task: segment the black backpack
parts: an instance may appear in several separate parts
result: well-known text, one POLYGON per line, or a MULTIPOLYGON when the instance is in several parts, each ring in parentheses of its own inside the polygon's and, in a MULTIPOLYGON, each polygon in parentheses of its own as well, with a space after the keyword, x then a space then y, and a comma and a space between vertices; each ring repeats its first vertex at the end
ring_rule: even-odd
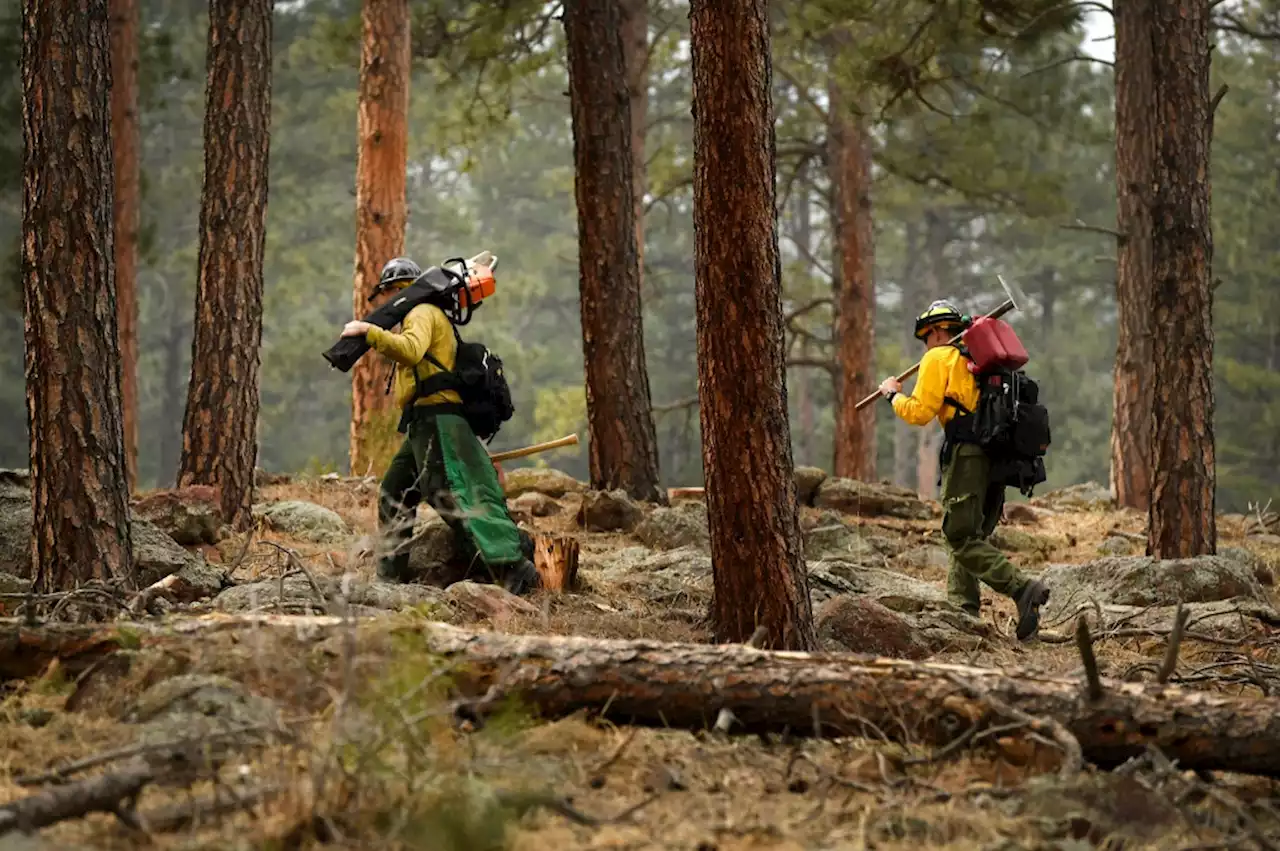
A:
POLYGON ((505 422, 511 418, 514 412, 510 390, 504 375, 502 360, 481 343, 463 341, 454 326, 454 333, 458 342, 454 368, 451 372, 429 353, 424 357, 442 371, 424 380, 419 380, 410 406, 419 398, 445 390, 456 390, 462 401, 462 414, 477 437, 486 442, 491 441, 505 422))
POLYGON ((1022 370, 997 369, 975 376, 979 386, 979 398, 976 411, 970 412, 952 398, 945 401, 969 416, 956 416, 949 422, 946 430, 948 441, 954 443, 977 443, 992 461, 991 483, 1016 488, 1026 496, 1031 496, 1035 486, 1047 480, 1043 457, 1051 443, 1051 431, 1047 408, 1039 401, 1039 385, 1022 370))

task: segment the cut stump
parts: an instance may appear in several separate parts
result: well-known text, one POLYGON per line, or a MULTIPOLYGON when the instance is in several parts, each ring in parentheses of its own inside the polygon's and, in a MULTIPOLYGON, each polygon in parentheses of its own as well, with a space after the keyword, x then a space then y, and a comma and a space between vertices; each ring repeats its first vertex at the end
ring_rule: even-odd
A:
POLYGON ((534 564, 541 578, 541 588, 559 593, 574 590, 577 586, 577 576, 579 556, 579 543, 576 538, 562 536, 536 535, 534 564))

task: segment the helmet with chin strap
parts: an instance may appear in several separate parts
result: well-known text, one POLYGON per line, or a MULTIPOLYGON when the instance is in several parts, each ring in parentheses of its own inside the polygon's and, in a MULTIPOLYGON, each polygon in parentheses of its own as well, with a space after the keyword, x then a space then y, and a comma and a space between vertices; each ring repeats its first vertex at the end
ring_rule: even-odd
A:
POLYGON ((387 262, 382 269, 379 281, 375 288, 373 293, 375 297, 385 291, 394 288, 395 284, 405 281, 411 282, 422 275, 422 269, 411 259, 404 257, 398 257, 387 262))
POLYGON ((924 340, 930 331, 936 328, 950 329, 957 334, 970 324, 970 318, 962 314, 951 302, 944 300, 936 300, 923 312, 916 318, 914 336, 920 340, 924 340))

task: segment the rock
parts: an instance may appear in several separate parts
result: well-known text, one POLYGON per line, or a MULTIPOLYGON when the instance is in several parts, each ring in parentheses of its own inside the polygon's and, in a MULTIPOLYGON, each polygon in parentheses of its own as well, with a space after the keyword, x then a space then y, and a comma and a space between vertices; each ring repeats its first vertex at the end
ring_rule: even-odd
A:
POLYGON ((166 587, 161 590, 158 595, 174 603, 190 603, 214 597, 229 585, 226 575, 224 571, 201 560, 197 560, 190 564, 184 566, 174 573, 167 577, 166 587))
POLYGON ((1035 847, 1063 849, 1124 848, 1151 842, 1151 847, 1175 847, 1179 844, 1171 834, 1180 829, 1182 813, 1163 789, 1139 779, 1142 775, 1085 771, 1067 779, 1054 775, 1034 776, 1022 785, 1019 793, 996 805, 998 811, 1012 817, 1035 820, 1045 836, 1077 837, 1077 841, 1039 845, 1035 847))
POLYGON ((456 582, 445 590, 445 599, 473 617, 500 620, 519 614, 534 615, 538 614, 538 609, 530 602, 509 592, 497 585, 476 583, 469 581, 456 582))
POLYGON ((415 530, 415 543, 411 546, 409 564, 410 575, 413 581, 443 589, 466 578, 469 567, 458 558, 458 546, 455 532, 437 514, 415 530))
POLYGON ((908 619, 868 598, 849 595, 839 595, 824 602, 815 610, 815 624, 819 638, 827 649, 838 652, 842 650, 905 659, 921 659, 930 655, 930 650, 916 635, 915 627, 908 619))
POLYGON ((819 488, 828 478, 828 474, 822 469, 815 467, 800 466, 795 468, 794 473, 797 491, 797 498, 800 505, 812 505, 819 488))
POLYGON ((804 557, 808 562, 825 559, 837 559, 849 561, 860 561, 872 556, 878 561, 884 561, 874 545, 862 535, 860 530, 838 521, 818 526, 805 531, 803 538, 804 557))
POLYGON ((19 594, 26 593, 31 589, 32 581, 11 574, 0 572, 0 593, 7 594, 19 594))
POLYGON ((274 485, 288 485, 292 480, 292 476, 285 474, 271 473, 266 471, 261 468, 255 468, 254 475, 254 485, 260 487, 274 485))
POLYGON ((135 501, 132 506, 133 518, 146 520, 154 524, 181 545, 192 546, 203 544, 216 544, 225 534, 225 527, 220 514, 218 491, 214 487, 198 485, 171 490, 154 491, 135 501))
POLYGON ((176 541, 159 528, 145 520, 134 520, 131 525, 134 560, 139 572, 140 584, 144 587, 185 569, 197 570, 202 561, 178 545, 176 541))
POLYGON ((1265 603, 1266 597, 1255 573, 1256 560, 1243 558, 1238 554, 1234 557, 1223 555, 1202 556, 1188 559, 1159 560, 1144 556, 1109 557, 1082 564, 1056 564, 1046 567, 1040 578, 1048 583, 1052 592, 1046 611, 1052 619, 1059 613, 1095 599, 1100 603, 1139 607, 1152 606, 1172 606, 1178 603, 1212 602, 1239 597, 1265 603))
MULTIPOLYGON (((1226 639, 1244 639, 1257 630, 1259 622, 1273 629, 1280 625, 1280 613, 1269 604, 1242 598, 1232 598, 1208 603, 1187 603, 1183 608, 1188 614, 1189 629, 1194 632, 1211 634, 1226 639)), ((1168 630, 1173 626, 1177 606, 1132 606, 1100 603, 1105 624, 1123 623, 1123 627, 1137 629, 1168 630)), ((1059 630, 1069 630, 1074 626, 1074 615, 1082 613, 1088 617, 1092 629, 1096 630, 1096 611, 1091 603, 1079 603, 1071 608, 1072 617, 1059 630)))
MULTIPOLYGON (((268 607, 288 613, 324 613, 328 608, 340 613, 344 583, 325 576, 313 574, 320 591, 319 595, 305 576, 296 575, 286 578, 282 584, 278 579, 266 579, 234 586, 221 592, 213 601, 213 607, 221 612, 242 613, 268 607)), ((371 582, 351 578, 346 584, 346 600, 354 615, 371 614, 379 610, 399 610, 418 606, 439 604, 444 596, 441 589, 420 584, 371 582)))
POLYGON ((1008 554, 1016 554, 1020 564, 1040 564, 1048 559, 1061 543, 1050 538, 1007 526, 997 526, 988 540, 995 546, 1008 554))
POLYGON ((869 597, 884 606, 898 612, 918 612, 940 605, 947 605, 944 593, 938 586, 888 570, 839 560, 825 560, 808 563, 811 598, 814 605, 841 594, 855 594, 869 597))
POLYGON ((577 516, 578 524, 589 531, 631 531, 637 526, 643 517, 643 510, 621 488, 606 492, 600 491, 591 491, 586 493, 577 516))
POLYGON ((702 502, 684 501, 671 506, 657 508, 636 527, 635 535, 642 543, 654 550, 669 550, 687 547, 710 548, 707 508, 702 502))
POLYGON ((933 517, 933 509, 922 501, 914 491, 893 485, 881 483, 869 483, 843 478, 827 478, 818 488, 814 502, 815 507, 833 509, 844 513, 865 516, 889 516, 907 519, 929 519, 933 517))
POLYGON ((25 469, 15 470, 0 469, 0 570, 21 577, 31 577, 30 556, 32 517, 32 509, 29 472, 25 469))
POLYGON ((530 491, 520 495, 511 501, 510 507, 513 513, 521 514, 531 518, 550 516, 560 512, 562 507, 551 497, 538 491, 530 491))
POLYGON ((620 592, 641 597, 653 603, 669 603, 686 598, 701 603, 709 600, 712 588, 712 569, 710 556, 704 548, 686 547, 656 553, 645 547, 629 547, 601 554, 584 551, 580 557, 580 573, 589 571, 608 581, 620 592))
POLYGON ((1251 571, 1260 585, 1269 586, 1274 584, 1274 578, 1271 567, 1263 557, 1249 549, 1242 547, 1219 547, 1218 556, 1235 560, 1246 566, 1251 571))
POLYGON ((227 677, 195 674, 183 674, 160 681, 146 690, 125 712, 122 721, 146 725, 141 738, 146 743, 207 736, 217 731, 246 726, 275 727, 280 721, 280 708, 272 701, 249 692, 241 685, 227 677))
POLYGON ((893 559, 893 566, 918 570, 948 571, 950 567, 950 558, 947 550, 941 546, 930 544, 926 544, 910 549, 893 559))
POLYGON ((316 543, 337 543, 349 537, 350 531, 345 521, 335 512, 325 507, 301 500, 288 500, 254 507, 254 515, 263 517, 272 528, 296 538, 316 543))
POLYGON ((1098 544, 1097 549, 1098 553, 1105 556, 1127 556, 1135 554, 1140 548, 1140 544, 1136 541, 1120 535, 1112 535, 1098 544))
POLYGON ((581 493, 587 490, 586 485, 574 479, 561 471, 549 468, 523 467, 504 471, 505 482, 504 491, 508 499, 513 499, 529 492, 537 492, 553 498, 559 498, 571 493, 581 493))
POLYGON ((1032 525, 1040 523, 1047 516, 1051 516, 1052 512, 1032 506, 1026 503, 1006 503, 1004 510, 1005 521, 1016 523, 1020 523, 1032 525))
POLYGON ((1107 488, 1095 482, 1087 482, 1049 491, 1031 500, 1032 506, 1062 510, 1111 510, 1114 506, 1114 494, 1107 488))

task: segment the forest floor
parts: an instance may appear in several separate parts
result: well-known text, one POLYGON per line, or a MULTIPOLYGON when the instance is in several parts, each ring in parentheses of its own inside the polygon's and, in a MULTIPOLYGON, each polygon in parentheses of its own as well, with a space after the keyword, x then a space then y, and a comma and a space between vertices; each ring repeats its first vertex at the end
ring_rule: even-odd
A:
MULTIPOLYGON (((911 740, 764 736, 616 725, 585 713, 546 721, 514 703, 480 723, 458 722, 447 670, 414 639, 414 625, 440 620, 475 631, 692 642, 708 642, 709 560, 696 522, 690 539, 675 518, 698 515, 684 502, 629 532, 586 532, 577 518, 584 495, 550 488, 512 501, 525 528, 579 538, 582 587, 570 594, 536 593, 523 603, 492 587, 465 594, 412 585, 402 598, 377 591, 366 537, 375 531, 376 481, 318 478, 263 486, 258 496, 263 505, 303 502, 332 510, 346 529, 326 539, 282 531, 265 519, 254 532, 195 549, 230 573, 239 588, 147 618, 154 629, 130 632, 124 648, 83 671, 55 662, 34 676, 8 684, 0 714, 0 801, 15 801, 40 790, 21 778, 124 746, 201 733, 211 742, 236 737, 242 750, 219 754, 216 777, 147 786, 138 806, 154 829, 149 833, 103 812, 48 827, 28 846, 0 834, 0 848, 491 849, 887 849, 931 847, 1009 851, 1021 849, 1280 847, 1280 793, 1272 780, 1233 774, 1180 772, 1153 755, 1117 770, 1059 774, 1060 755, 1050 742, 1014 729, 942 756, 911 740), (335 614, 330 588, 343 588, 348 628, 220 627, 251 609, 278 615, 335 614), (210 795, 254 797, 252 809, 192 816, 191 800, 210 795)), ((903 641, 915 658, 1082 677, 1081 658, 1070 639, 1077 603, 1052 599, 1039 640, 1021 644, 1012 638, 1013 604, 984 590, 983 624, 959 621, 938 601, 947 577, 934 503, 925 517, 861 516, 805 505, 806 550, 829 543, 833 520, 858 541, 857 556, 825 553, 822 565, 861 564, 880 584, 862 593, 893 613, 877 631, 906 625, 903 641)), ((1077 496, 1013 509, 997 540, 1028 572, 1050 574, 1061 565, 1111 564, 1140 549, 1145 517, 1077 496)), ((1209 593, 1213 600, 1181 644, 1177 671, 1189 687, 1256 696, 1280 684, 1280 638, 1235 595, 1209 593)), ((1146 630, 1109 630, 1119 622, 1095 600, 1087 601, 1103 676, 1149 681, 1169 642, 1169 609, 1135 606, 1129 623, 1158 614, 1146 630)), ((1244 603, 1264 609, 1275 603, 1271 578, 1280 566, 1280 542, 1262 517, 1224 516, 1219 523, 1220 548, 1243 558, 1257 578, 1244 603)), ((840 620, 839 592, 813 592, 826 649, 845 650, 859 624, 840 620)))

